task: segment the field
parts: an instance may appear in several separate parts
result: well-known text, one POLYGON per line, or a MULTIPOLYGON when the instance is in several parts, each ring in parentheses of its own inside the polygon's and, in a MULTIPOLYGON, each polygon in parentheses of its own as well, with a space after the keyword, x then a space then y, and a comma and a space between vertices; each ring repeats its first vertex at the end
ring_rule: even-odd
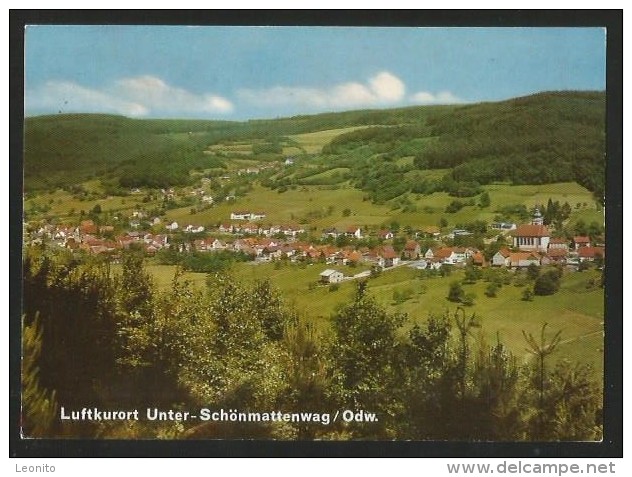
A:
POLYGON ((291 147, 284 151, 284 153, 295 153, 299 151, 310 154, 320 153, 324 145, 328 144, 333 138, 345 133, 354 131, 363 127, 359 126, 357 127, 353 127, 334 129, 325 130, 309 133, 290 135, 289 138, 296 143, 296 147, 291 147))
MULTIPOLYGON (((471 285, 464 285, 465 292, 476 294, 474 306, 464 308, 468 314, 474 313, 480 318, 482 337, 475 330, 473 334, 476 339, 483 337, 489 343, 494 343, 498 338, 525 361, 531 356, 525 350, 526 345, 522 332, 537 334, 544 323, 548 323, 549 332, 562 331, 562 341, 554 358, 590 363, 599 375, 603 370, 603 338, 604 304, 603 289, 590 285, 591 280, 599 281, 599 273, 595 270, 583 272, 569 272, 564 275, 560 292, 551 296, 536 296, 531 303, 520 299, 524 288, 512 284, 503 286, 494 299, 484 295, 486 284, 483 280, 471 285)), ((349 301, 355 290, 355 281, 342 282, 337 290, 331 291, 328 286, 313 286, 320 272, 330 267, 324 264, 301 266, 289 263, 276 265, 271 263, 262 264, 240 263, 231 272, 234 279, 245 282, 268 278, 282 293, 285 301, 299 310, 302 315, 314 322, 321 331, 328 331, 329 319, 336 307, 349 301)), ((430 314, 440 315, 445 312, 454 313, 457 306, 446 299, 450 282, 463 279, 463 272, 455 271, 450 276, 419 279, 419 272, 406 266, 385 271, 378 277, 368 281, 368 293, 389 310, 407 314, 406 330, 416 322, 423 323, 430 314), (395 292, 402 292, 411 290, 410 297, 402 303, 396 303, 393 298, 395 292)), ((149 265, 148 270, 162 289, 168 287, 175 271, 173 266, 149 265)), ((205 274, 187 272, 183 277, 199 287, 205 287, 205 274)), ((335 266, 348 277, 367 268, 353 268, 335 266)))

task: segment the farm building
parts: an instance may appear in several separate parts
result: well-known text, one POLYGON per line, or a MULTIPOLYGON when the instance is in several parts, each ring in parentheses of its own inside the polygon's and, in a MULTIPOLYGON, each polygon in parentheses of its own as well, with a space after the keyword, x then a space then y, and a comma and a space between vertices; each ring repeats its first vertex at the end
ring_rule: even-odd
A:
POLYGON ((341 272, 331 269, 327 269, 320 273, 320 281, 323 283, 337 283, 341 282, 344 276, 341 272))

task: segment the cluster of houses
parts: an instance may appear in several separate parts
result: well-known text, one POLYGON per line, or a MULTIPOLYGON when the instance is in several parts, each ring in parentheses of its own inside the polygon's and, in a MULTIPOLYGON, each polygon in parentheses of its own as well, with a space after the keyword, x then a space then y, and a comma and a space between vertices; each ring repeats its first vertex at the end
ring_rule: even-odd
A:
MULTIPOLYGON (((416 240, 407 240, 401 250, 396 250, 387 242, 374 248, 353 246, 339 247, 328 244, 315 244, 298 240, 298 236, 306 230, 296 225, 275 226, 241 222, 219 225, 219 237, 204 237, 177 244, 180 251, 214 252, 222 250, 250 254, 257 261, 270 261, 284 259, 295 261, 319 261, 332 265, 366 264, 387 269, 408 263, 420 269, 438 269, 445 265, 460 266, 466 265, 520 268, 536 265, 560 264, 573 266, 605 258, 605 247, 591 243, 590 237, 577 236, 570 240, 552 237, 540 214, 537 210, 531 223, 515 226, 508 231, 512 241, 512 248, 502 248, 487 261, 482 251, 472 247, 457 247, 437 246, 424 251, 416 240)), ((204 232, 204 227, 191 225, 181 228, 175 222, 167 225, 167 234, 156 234, 140 231, 127 231, 119 235, 114 236, 114 227, 107 225, 99 226, 91 220, 84 220, 78 226, 56 225, 44 225, 28 234, 27 242, 36 243, 46 240, 58 246, 74 250, 82 250, 94 254, 107 253, 112 254, 135 244, 151 254, 171 245, 173 233, 177 230, 193 234, 204 232)), ((323 237, 344 235, 360 239, 364 237, 361 227, 350 227, 345 230, 325 229, 323 237)), ((238 220, 252 220, 256 217, 265 217, 265 213, 235 212, 231 218, 238 220)), ((336 273, 328 273, 320 279, 334 284, 341 277, 336 273)), ((389 230, 381 230, 377 235, 388 242, 395 235, 389 230)), ((424 232, 426 236, 434 237, 435 229, 424 232)))
POLYGON ((543 222, 543 218, 537 207, 532 220, 530 224, 521 224, 510 231, 514 251, 504 248, 497 252, 492 258, 491 266, 520 267, 527 267, 532 264, 540 266, 555 263, 567 265, 578 265, 583 262, 592 262, 596 260, 605 258, 605 247, 592 245, 590 238, 585 236, 576 236, 572 239, 572 243, 563 238, 553 238, 548 228, 543 222))
POLYGON ((57 226, 46 224, 29 234, 31 244, 41 243, 45 240, 49 243, 60 247, 95 254, 111 254, 130 247, 133 243, 144 249, 148 254, 152 254, 165 247, 169 247, 169 234, 155 234, 138 231, 129 231, 117 236, 113 236, 114 227, 110 225, 97 226, 92 220, 84 220, 77 226, 71 226, 63 225, 57 226))

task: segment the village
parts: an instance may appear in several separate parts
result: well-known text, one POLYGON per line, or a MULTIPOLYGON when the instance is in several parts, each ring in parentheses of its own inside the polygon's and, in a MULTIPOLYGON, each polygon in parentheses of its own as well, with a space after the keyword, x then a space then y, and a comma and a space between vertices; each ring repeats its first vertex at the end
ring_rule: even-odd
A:
POLYGON ((537 207, 529 224, 493 223, 489 225, 489 238, 485 239, 486 249, 454 243, 473 234, 468 230, 456 229, 442 235, 439 227, 425 227, 421 230, 401 234, 385 229, 370 234, 360 226, 350 226, 342 230, 331 227, 322 230, 320 238, 309 237, 305 227, 295 224, 265 224, 266 211, 235 210, 230 215, 230 220, 211 228, 195 224, 180 225, 176 221, 162 225, 160 217, 146 218, 142 212, 135 210, 129 218, 130 229, 114 235, 114 225, 98 225, 91 219, 83 220, 78 226, 44 224, 36 228, 25 225, 25 244, 38 244, 45 242, 53 246, 83 253, 108 256, 116 261, 121 251, 133 247, 143 250, 147 256, 154 256, 159 250, 170 249, 185 253, 190 252, 209 253, 224 251, 246 254, 255 264, 282 260, 326 263, 331 266, 317 277, 321 283, 337 283, 345 280, 367 276, 369 272, 363 271, 353 276, 346 276, 335 268, 340 265, 374 267, 383 271, 406 265, 419 269, 438 270, 445 266, 458 267, 472 266, 514 269, 555 264, 574 270, 593 264, 601 268, 605 255, 605 246, 592 242, 589 236, 575 236, 571 239, 553 237, 549 227, 545 225, 537 207), (162 229, 161 233, 136 230, 144 218, 152 226, 152 230, 162 229))

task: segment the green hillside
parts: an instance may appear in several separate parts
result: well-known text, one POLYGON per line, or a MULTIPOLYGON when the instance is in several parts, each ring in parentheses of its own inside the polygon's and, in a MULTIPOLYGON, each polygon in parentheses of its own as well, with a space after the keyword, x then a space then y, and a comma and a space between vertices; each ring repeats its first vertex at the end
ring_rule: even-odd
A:
POLYGON ((266 183, 273 188, 304 184, 307 175, 317 175, 333 184, 344 180, 368 193, 373 202, 382 203, 406 192, 425 193, 444 191, 454 196, 465 197, 480 194, 480 185, 501 181, 517 184, 535 184, 576 181, 601 198, 604 188, 605 122, 605 92, 561 92, 539 94, 507 101, 459 106, 421 106, 395 109, 355 111, 242 122, 195 120, 140 120, 101 114, 69 114, 28 118, 25 122, 25 187, 27 191, 68 187, 95 177, 108 181, 112 187, 159 187, 188 184, 191 172, 229 167, 232 159, 250 155, 258 161, 282 161, 287 154, 305 157, 316 170, 277 178, 266 183), (422 171, 448 169, 440 180, 428 180, 422 171), (331 179, 326 170, 335 168, 341 173, 331 179), (322 146, 312 144, 314 138, 327 140, 322 146), (308 136, 323 131, 322 135, 308 136))

